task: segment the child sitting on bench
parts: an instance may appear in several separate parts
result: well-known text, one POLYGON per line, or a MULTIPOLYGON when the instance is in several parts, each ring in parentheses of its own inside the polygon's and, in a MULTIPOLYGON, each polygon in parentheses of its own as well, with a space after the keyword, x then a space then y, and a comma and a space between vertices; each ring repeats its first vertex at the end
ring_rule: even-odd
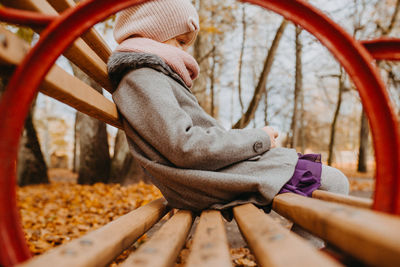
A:
POLYGON ((145 173, 161 191, 171 207, 182 209, 187 209, 199 212, 204 209, 215 209, 223 211, 225 216, 230 217, 230 209, 234 206, 245 203, 252 203, 267 210, 271 205, 274 196, 280 193, 289 192, 309 196, 317 189, 348 195, 349 187, 348 179, 338 170, 321 164, 320 154, 299 155, 294 149, 276 147, 275 140, 277 133, 273 128, 230 130, 226 130, 213 118, 204 111, 190 90, 199 72, 199 67, 196 61, 187 51, 193 44, 199 31, 199 16, 189 0, 153 0, 124 10, 118 15, 113 35, 119 44, 108 62, 109 77, 116 90, 113 94, 113 98, 122 116, 125 131, 132 154, 143 168, 145 173))

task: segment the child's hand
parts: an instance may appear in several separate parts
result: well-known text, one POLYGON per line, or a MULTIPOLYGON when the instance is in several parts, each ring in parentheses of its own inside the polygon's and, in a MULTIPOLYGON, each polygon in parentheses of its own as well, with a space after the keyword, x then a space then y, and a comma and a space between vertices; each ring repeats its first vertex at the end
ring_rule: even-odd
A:
POLYGON ((278 136, 278 132, 273 128, 269 126, 265 126, 265 127, 261 129, 263 130, 269 135, 271 143, 271 148, 275 148, 276 146, 276 139, 278 136))

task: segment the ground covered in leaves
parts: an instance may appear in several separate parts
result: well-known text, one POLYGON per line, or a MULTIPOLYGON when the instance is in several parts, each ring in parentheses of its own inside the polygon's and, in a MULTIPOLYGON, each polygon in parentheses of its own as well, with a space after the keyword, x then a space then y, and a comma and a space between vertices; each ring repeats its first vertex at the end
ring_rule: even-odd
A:
POLYGON ((92 186, 86 185, 79 185, 71 183, 54 183, 47 185, 39 185, 23 187, 18 190, 20 211, 22 216, 23 225, 29 245, 30 249, 35 255, 40 254, 55 246, 62 244, 70 240, 81 236, 90 230, 94 230, 123 215, 134 209, 144 205, 153 200, 161 197, 161 193, 153 186, 141 183, 124 187, 116 184, 109 185, 101 184, 96 184, 92 186))
MULTIPOLYGON (((117 184, 111 184, 79 185, 75 183, 76 178, 70 173, 63 171, 54 171, 50 173, 52 183, 45 185, 35 185, 18 188, 19 204, 23 226, 30 250, 35 255, 39 255, 52 248, 79 237, 91 230, 96 229, 121 216, 162 196, 158 189, 151 185, 140 183, 122 187, 117 184)), ((254 257, 247 248, 231 248, 232 260, 235 266, 257 266, 254 257)), ((352 190, 358 190, 371 191, 374 184, 373 179, 360 177, 350 180, 352 190)), ((190 249, 190 242, 188 242, 178 258, 177 266, 183 266, 190 249)), ((146 235, 134 246, 125 252, 111 265, 114 266, 125 259, 130 252, 136 248, 141 242, 145 242, 146 235)))

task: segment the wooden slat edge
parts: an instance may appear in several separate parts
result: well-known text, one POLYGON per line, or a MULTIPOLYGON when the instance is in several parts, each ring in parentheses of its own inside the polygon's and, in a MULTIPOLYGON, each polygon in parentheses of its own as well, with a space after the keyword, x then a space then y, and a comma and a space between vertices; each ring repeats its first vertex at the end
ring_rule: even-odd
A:
MULTIPOLYGON (((77 109, 82 112, 121 129, 122 125, 119 119, 117 109, 114 103, 109 100, 89 86, 75 77, 66 72, 59 67, 55 65, 50 71, 46 77, 40 88, 41 92, 77 109)), ((0 26, 0 34, 4 34, 7 46, 0 45, 0 64, 11 65, 17 65, 21 62, 28 51, 29 45, 24 41, 7 30, 0 26)))
POLYGON ((4 37, 3 41, 0 45, 0 65, 17 65, 23 60, 24 56, 29 52, 30 46, 24 41, 6 29, 2 26, 0 26, 0 32, 4 37))
POLYGON ((107 64, 108 60, 111 55, 112 51, 111 50, 103 39, 97 31, 93 28, 87 32, 83 34, 81 38, 85 41, 92 50, 107 64))
POLYGON ((212 266, 217 266, 221 267, 226 266, 232 266, 228 244, 228 243, 222 217, 219 211, 213 210, 208 210, 202 212, 194 237, 193 242, 186 266, 203 266, 207 267, 212 266))
POLYGON ((107 65, 98 57, 96 53, 91 50, 87 44, 80 38, 79 38, 64 52, 64 56, 76 65, 90 77, 105 89, 111 93, 114 91, 114 90, 109 80, 108 75, 107 65))
MULTIPOLYGON (((79 38, 64 52, 64 56, 76 65, 90 77, 94 80, 105 89, 111 93, 114 91, 108 77, 107 66, 105 62, 80 38, 79 38)), ((6 6, 28 10, 35 11, 46 14, 53 15, 57 15, 57 12, 50 4, 43 0, 1 0, 1 3, 6 6)), ((33 30, 37 31, 40 29, 35 29, 33 30)))
POLYGON ((41 92, 68 105, 90 116, 100 120, 115 127, 122 129, 122 124, 119 118, 118 112, 115 104, 85 83, 64 71, 59 66, 54 66, 49 72, 41 86, 41 92))
POLYGON ((344 204, 356 207, 364 208, 368 209, 372 209, 373 201, 374 200, 370 199, 358 197, 343 195, 321 190, 315 190, 312 195, 312 197, 317 199, 344 204))
POLYGON ((79 238, 59 247, 55 248, 44 254, 33 258, 27 262, 19 265, 25 267, 64 266, 68 267, 72 266, 77 267, 81 266, 90 267, 105 266, 123 251, 127 248, 138 238, 142 235, 161 218, 167 213, 166 202, 164 199, 158 199, 125 215, 106 225, 79 238))
POLYGON ((400 217, 369 210, 305 197, 290 193, 286 193, 275 196, 273 203, 273 209, 280 214, 296 223, 312 233, 333 244, 337 247, 356 258, 370 265, 377 266, 397 266, 400 262, 400 217))
POLYGON ((164 267, 173 266, 176 259, 185 242, 190 230, 193 220, 192 212, 188 211, 179 211, 175 215, 162 226, 160 230, 153 235, 151 239, 146 242, 136 251, 127 258, 120 267, 137 266, 144 267, 146 266, 151 267, 155 266, 164 267))
POLYGON ((307 242, 285 228, 269 216, 265 214, 252 204, 247 204, 234 208, 234 216, 242 233, 255 256, 260 266, 280 266, 284 267, 289 266, 341 266, 341 265, 308 244, 307 242))
MULTIPOLYGON (((111 50, 105 41, 98 33, 94 28, 92 28, 84 34, 83 33, 82 38, 86 43, 103 61, 103 62, 107 63, 108 59, 112 52, 111 50)), ((75 6, 76 4, 71 0, 47 0, 50 4, 56 11, 60 13, 66 10, 75 6)))
POLYGON ((57 12, 45 1, 47 0, 32 0, 34 1, 26 0, 0 0, 0 3, 6 6, 12 7, 18 9, 22 9, 35 11, 39 11, 40 8, 42 12, 43 13, 50 15, 57 15, 57 12))

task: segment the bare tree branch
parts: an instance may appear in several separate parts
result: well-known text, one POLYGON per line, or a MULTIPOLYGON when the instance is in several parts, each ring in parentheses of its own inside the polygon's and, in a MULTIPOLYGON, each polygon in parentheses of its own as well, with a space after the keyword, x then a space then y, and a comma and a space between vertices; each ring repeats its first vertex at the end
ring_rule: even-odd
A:
POLYGON ((396 4, 395 5, 395 9, 393 14, 392 15, 390 23, 386 29, 383 29, 382 34, 384 36, 390 34, 393 29, 396 22, 396 19, 400 10, 400 0, 397 0, 396 4))
POLYGON ((299 118, 299 104, 299 96, 301 99, 302 83, 302 65, 301 61, 302 53, 302 46, 300 36, 302 29, 297 26, 295 30, 295 36, 296 34, 295 43, 296 50, 295 53, 295 79, 294 98, 294 102, 292 119, 291 126, 291 131, 290 148, 296 148, 298 142, 299 124, 298 126, 299 118))
POLYGON ((209 51, 198 60, 198 64, 200 65, 204 60, 209 58, 215 51, 216 47, 214 45, 209 51))
POLYGON ((247 126, 254 116, 256 110, 264 92, 266 86, 267 78, 270 72, 276 53, 278 47, 282 36, 285 29, 288 23, 289 22, 284 19, 281 24, 277 31, 274 39, 272 43, 271 47, 265 60, 264 66, 262 71, 252 99, 247 110, 243 116, 238 120, 232 128, 238 128, 247 126))
POLYGON ((242 10, 242 27, 243 25, 242 34, 242 41, 240 53, 239 60, 238 85, 238 89, 239 101, 241 108, 241 118, 239 128, 242 128, 244 110, 244 106, 242 96, 242 88, 241 83, 242 85, 243 60, 244 51, 246 39, 246 31, 247 27, 246 20, 246 13, 245 6, 243 3, 242 10))

